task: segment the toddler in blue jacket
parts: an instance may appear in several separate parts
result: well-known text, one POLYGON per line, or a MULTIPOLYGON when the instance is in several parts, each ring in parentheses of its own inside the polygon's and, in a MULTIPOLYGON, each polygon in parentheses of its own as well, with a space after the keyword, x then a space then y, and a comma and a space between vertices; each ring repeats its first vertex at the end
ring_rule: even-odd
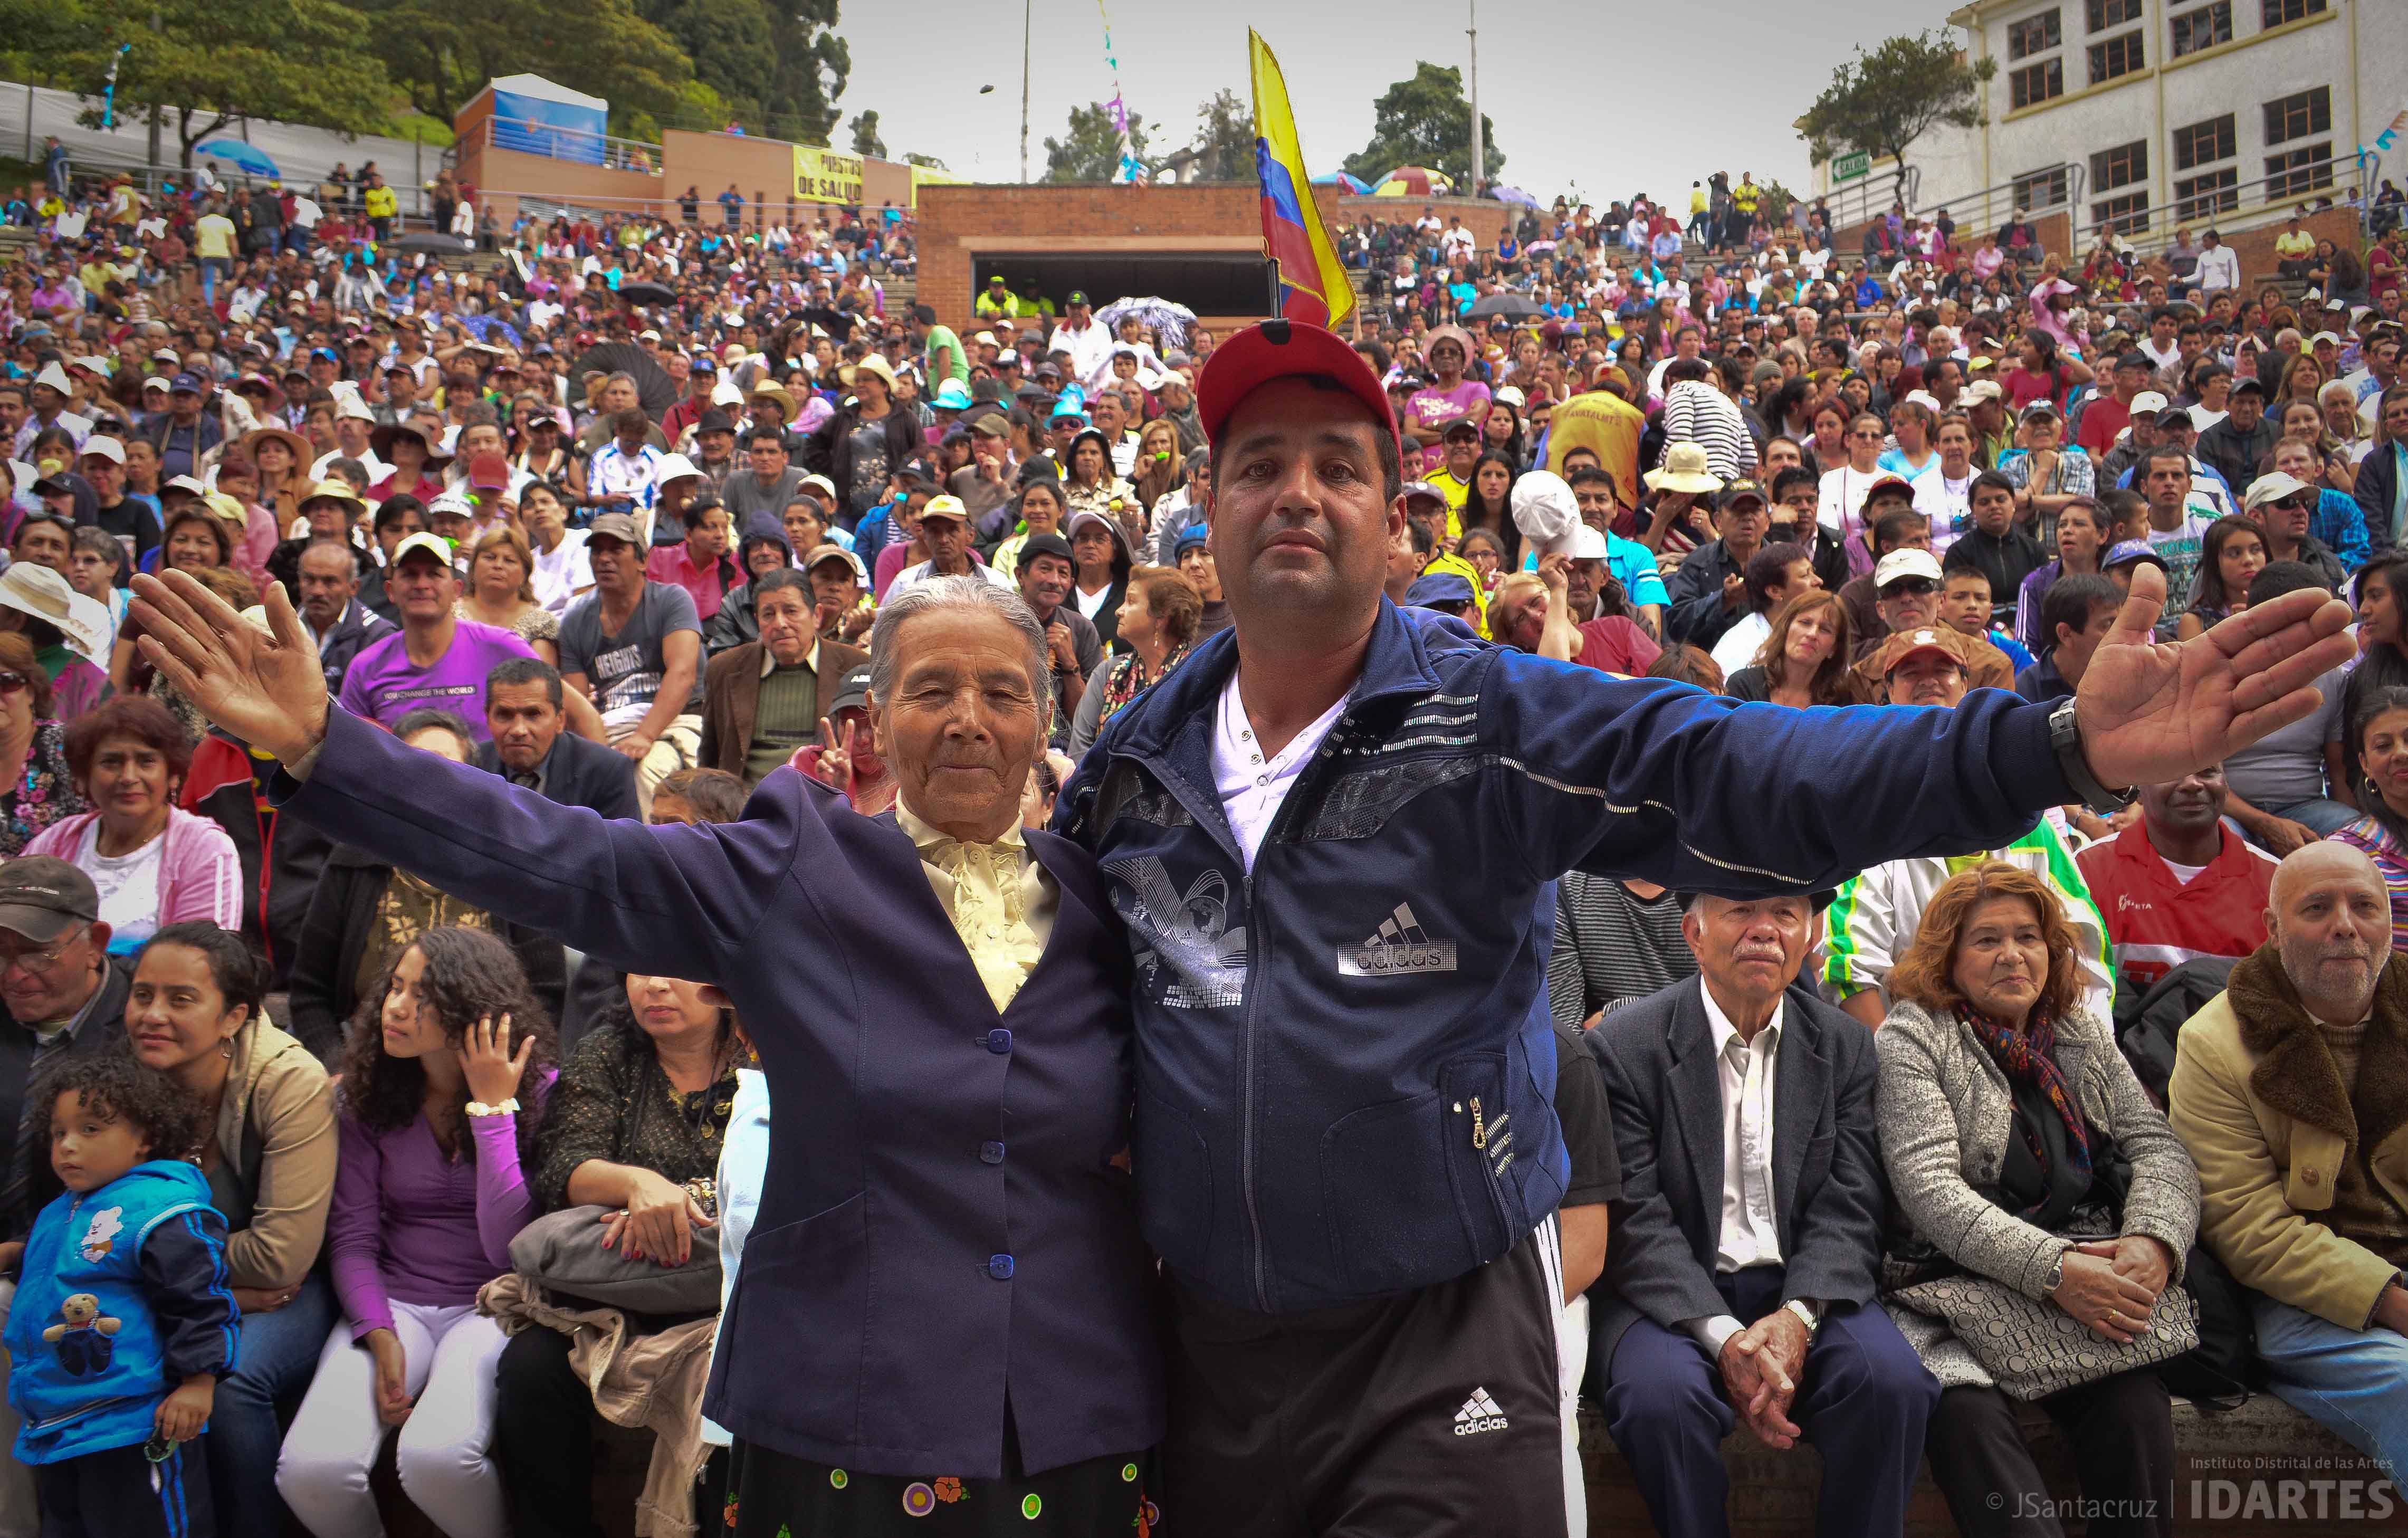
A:
POLYGON ((198 1110, 171 1080, 122 1055, 74 1056, 34 1086, 35 1135, 66 1190, 39 1214, 22 1250, 22 1273, 5 1337, 13 1362, 7 1395, 24 1421, 13 1453, 34 1470, 46 1538, 207 1538, 215 1531, 204 1460, 184 1446, 206 1429, 217 1381, 235 1366, 238 1315, 224 1270, 225 1224, 199 1171, 185 1157, 200 1132, 198 1110))

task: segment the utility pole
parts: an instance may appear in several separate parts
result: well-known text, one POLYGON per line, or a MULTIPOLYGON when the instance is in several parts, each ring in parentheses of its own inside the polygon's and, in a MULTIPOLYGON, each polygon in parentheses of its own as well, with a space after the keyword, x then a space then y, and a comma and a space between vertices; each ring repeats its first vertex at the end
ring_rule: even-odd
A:
POLYGON ((1478 197, 1484 178, 1484 155, 1483 127, 1478 91, 1476 0, 1469 0, 1469 26, 1467 33, 1469 42, 1470 168, 1469 195, 1478 197))
POLYGON ((1020 182, 1028 182, 1028 126, 1031 31, 1033 21, 1033 0, 1024 0, 1024 81, 1020 140, 1020 182))

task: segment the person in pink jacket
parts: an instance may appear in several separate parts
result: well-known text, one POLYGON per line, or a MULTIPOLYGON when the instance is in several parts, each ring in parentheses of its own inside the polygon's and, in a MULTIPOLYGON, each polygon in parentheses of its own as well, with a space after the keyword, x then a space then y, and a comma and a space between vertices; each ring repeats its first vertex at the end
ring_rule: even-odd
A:
POLYGON ((64 753, 77 792, 95 810, 53 822, 28 844, 23 853, 64 858, 90 875, 100 897, 100 918, 111 927, 110 951, 130 955, 164 926, 196 919, 238 931, 242 924, 244 884, 238 853, 227 833, 215 822, 185 812, 174 805, 191 761, 191 746, 182 729, 163 705, 144 696, 117 696, 67 724, 64 753))

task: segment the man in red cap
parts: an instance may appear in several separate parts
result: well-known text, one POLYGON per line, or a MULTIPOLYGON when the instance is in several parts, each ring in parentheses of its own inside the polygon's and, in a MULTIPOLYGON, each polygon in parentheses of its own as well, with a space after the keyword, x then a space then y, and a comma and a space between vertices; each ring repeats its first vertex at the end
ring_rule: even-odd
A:
MULTIPOLYGON (((1885 858, 2010 843, 2051 804, 2123 805, 2128 785, 2173 778, 2316 708, 2313 680, 2348 655, 2346 608, 2300 596, 2246 611, 2183 647, 2147 647, 2163 582, 2145 572, 2072 700, 2057 710, 1984 690, 1952 712, 1756 711, 1663 682, 1622 680, 1481 644, 1456 621, 1384 601, 1386 549, 1405 520, 1397 421, 1362 355, 1327 330, 1274 321, 1238 333, 1212 354, 1197 391, 1213 465, 1209 539, 1235 625, 1112 719, 1063 796, 1058 826, 1095 851, 1136 950, 1137 1176, 1144 1233, 1165 1261, 1172 1317, 1166 1510, 1193 1531, 1276 1538, 1323 1532, 1500 1532, 1551 1538, 1565 1532, 1555 1316, 1599 1262, 1559 1275, 1555 1215, 1571 1177, 1551 1100, 1556 1065, 1543 976, 1555 877, 1570 869, 1738 897, 1825 887, 1885 858)), ((1870 1265, 1730 1339, 1795 1370, 1829 1313, 1874 1307, 1870 1265)), ((1654 1170, 1629 1169, 1615 1224, 1661 1217, 1654 1170)))

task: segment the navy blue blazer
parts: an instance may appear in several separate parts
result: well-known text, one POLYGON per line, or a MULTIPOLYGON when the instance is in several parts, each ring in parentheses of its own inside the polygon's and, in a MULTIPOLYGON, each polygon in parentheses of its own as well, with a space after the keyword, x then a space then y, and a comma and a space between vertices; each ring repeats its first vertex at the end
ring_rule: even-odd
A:
POLYGON ((729 995, 759 1051, 772 1097, 771 1152, 760 1207, 724 1318, 705 1411, 740 1438, 803 1459, 881 1474, 1000 1476, 1008 1401, 1027 1472, 1149 1447, 1163 1432, 1163 1378, 1130 1186, 1111 1160, 1128 1146, 1132 1095, 1128 946, 1089 858, 1065 839, 1032 831, 1029 847, 1061 889, 1054 925, 1039 965, 1000 1016, 894 819, 862 817, 833 792, 785 768, 766 778, 735 825, 651 827, 555 804, 497 777, 404 747, 372 726, 333 708, 324 746, 306 785, 279 774, 278 794, 291 812, 478 904, 628 970, 716 984, 729 995))
MULTIPOLYGON (((541 765, 544 796, 558 804, 587 807, 606 818, 640 820, 634 762, 613 749, 562 729, 541 765)), ((472 760, 478 768, 507 778, 495 744, 489 740, 476 746, 472 760)))

